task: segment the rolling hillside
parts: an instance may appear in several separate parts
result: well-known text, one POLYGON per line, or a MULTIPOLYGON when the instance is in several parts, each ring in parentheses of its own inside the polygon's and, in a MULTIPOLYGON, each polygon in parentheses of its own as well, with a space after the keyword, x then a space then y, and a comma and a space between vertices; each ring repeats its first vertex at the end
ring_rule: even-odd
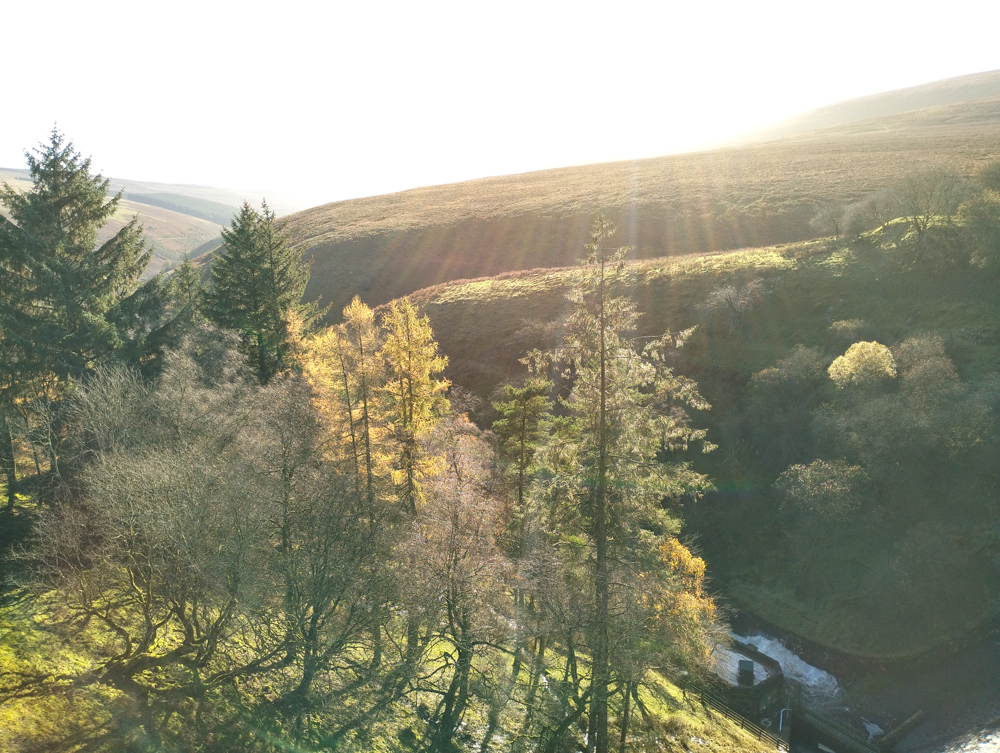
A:
MULTIPOLYGON (((261 201, 255 192, 242 193, 237 191, 203 186, 165 184, 130 180, 110 179, 110 192, 124 191, 124 196, 117 213, 103 228, 100 236, 102 240, 111 236, 134 216, 138 215, 144 227, 146 236, 154 250, 154 255, 146 274, 146 278, 173 266, 187 254, 194 257, 218 246, 220 229, 227 224, 244 199, 254 202, 261 201)), ((27 169, 0 169, 0 180, 19 190, 28 190, 32 187, 27 169)), ((279 195, 267 196, 272 209, 281 214, 300 208, 293 200, 279 195)))
POLYGON ((958 638, 1000 614, 996 593, 985 586, 1000 577, 995 465, 988 462, 1000 436, 1000 385, 995 378, 1000 349, 995 276, 975 267, 955 225, 946 221, 935 257, 917 265, 897 224, 854 246, 818 239, 809 221, 824 202, 850 204, 924 168, 945 168, 969 175, 1000 156, 1000 95, 991 89, 995 73, 858 105, 846 123, 787 136, 778 141, 626 163, 595 165, 486 179, 316 207, 286 218, 292 240, 314 258, 308 297, 322 296, 335 313, 356 293, 372 306, 409 294, 428 314, 442 350, 450 357, 449 379, 483 399, 476 419, 490 424, 489 396, 499 383, 523 373, 518 360, 529 348, 554 345, 567 309, 565 297, 595 214, 600 209, 620 226, 616 242, 635 247, 624 289, 643 311, 639 336, 701 325, 676 362, 678 370, 696 379, 714 410, 695 419, 721 447, 715 455, 690 459, 714 479, 719 491, 684 512, 725 595, 779 627, 845 654, 882 660, 914 655, 958 638), (876 481, 855 519, 820 535, 793 528, 777 488, 783 471, 820 461, 858 463, 876 481), (932 398, 901 378, 882 393, 847 399, 832 386, 825 369, 855 341, 882 342, 904 357, 908 347, 933 351, 950 383, 932 398), (766 293, 741 333, 730 332, 705 314, 704 304, 714 289, 759 281, 766 293), (817 377, 809 388, 769 407, 754 378, 796 358, 811 358, 817 377), (830 542, 827 550, 795 548, 797 541, 830 542), (938 421, 950 435, 936 446, 938 421))
POLYGON ((357 293, 372 306, 447 280, 488 276, 517 270, 570 264, 579 254, 595 211, 601 209, 619 224, 621 242, 636 246, 639 259, 798 241, 813 236, 808 221, 822 202, 852 202, 908 173, 925 167, 946 166, 968 174, 1000 153, 1000 96, 859 121, 793 136, 780 141, 630 162, 600 164, 485 179, 330 204, 289 215, 286 224, 294 244, 305 248, 314 261, 307 297, 322 296, 336 314, 357 293))
MULTIPOLYGON (((956 638, 1000 614, 1000 598, 990 585, 1000 579, 1000 521, 997 516, 996 436, 998 432, 1000 340, 997 278, 958 259, 913 266, 898 248, 808 241, 741 251, 632 262, 618 291, 633 299, 642 315, 637 336, 652 337, 698 325, 695 335, 675 356, 675 369, 695 379, 712 409, 693 418, 720 447, 715 453, 687 458, 712 478, 718 490, 684 509, 688 535, 697 536, 717 585, 731 599, 767 621, 819 645, 852 655, 885 659, 911 655, 956 638), (936 414, 924 391, 911 403, 905 381, 872 398, 843 396, 831 384, 825 368, 855 340, 874 340, 894 348, 923 339, 940 343, 956 371, 935 401, 960 396, 946 414, 936 414), (827 523, 821 534, 793 529, 775 488, 776 479, 790 464, 845 457, 865 464, 878 484, 844 530, 827 523), (703 308, 711 292, 725 285, 739 286, 760 279, 764 293, 739 332, 732 331, 703 308), (815 392, 775 381, 765 394, 754 388, 756 376, 801 352, 802 345, 815 360, 815 392), (954 437, 988 428, 965 445, 935 446, 936 422, 954 437), (803 537, 808 551, 795 550, 797 536, 803 537)), ((488 403, 499 383, 526 375, 520 359, 532 348, 556 345, 570 305, 565 296, 578 272, 564 267, 440 285, 410 295, 428 315, 441 349, 449 357, 448 378, 481 398, 476 419, 486 426, 494 419, 488 403)))
POLYGON ((835 127, 860 121, 902 114, 928 108, 967 103, 980 99, 1000 96, 1000 71, 992 71, 958 77, 842 102, 804 113, 738 139, 737 143, 753 143, 780 139, 810 131, 835 127))

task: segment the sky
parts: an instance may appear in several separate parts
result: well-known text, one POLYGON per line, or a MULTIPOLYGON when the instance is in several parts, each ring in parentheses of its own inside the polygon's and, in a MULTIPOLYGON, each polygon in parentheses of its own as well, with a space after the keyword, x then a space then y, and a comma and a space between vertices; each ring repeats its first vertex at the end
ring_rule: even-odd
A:
POLYGON ((55 124, 105 177, 205 185, 287 196, 305 206, 487 176, 703 149, 813 108, 860 96, 1000 67, 1000 4, 985 0, 749 1, 570 2, 465 0, 461 2, 349 0, 258 2, 254 0, 147 1, 0 0, 0 45, 6 61, 0 118, 0 167, 25 167, 24 151, 46 140, 55 124))

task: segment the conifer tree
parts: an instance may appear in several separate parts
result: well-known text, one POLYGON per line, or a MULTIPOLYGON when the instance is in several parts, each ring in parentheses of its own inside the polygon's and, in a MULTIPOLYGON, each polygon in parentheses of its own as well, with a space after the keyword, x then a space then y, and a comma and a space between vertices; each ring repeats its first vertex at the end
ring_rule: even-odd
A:
MULTIPOLYGON (((4 456, 10 454, 9 429, 12 411, 24 412, 34 400, 57 398, 68 380, 86 375, 99 361, 115 355, 136 363, 146 358, 163 311, 160 278, 142 284, 140 279, 152 255, 136 217, 106 240, 98 243, 98 231, 115 215, 123 194, 108 197, 109 180, 91 174, 91 159, 84 159, 58 130, 53 129, 48 144, 26 154, 34 189, 22 193, 6 184, 0 190, 0 201, 9 216, 0 215, 0 412, 4 412, 4 456)), ((12 461, 4 463, 11 494, 15 475, 12 461)))
POLYGON ((166 295, 173 312, 177 318, 186 322, 203 321, 204 317, 202 309, 205 290, 201 272, 195 267, 186 253, 182 264, 173 271, 166 284, 166 295))
POLYGON ((638 315, 631 301, 613 294, 612 287, 623 283, 626 248, 608 249, 607 244, 615 228, 600 215, 594 225, 581 280, 569 296, 573 309, 566 326, 565 343, 551 354, 534 354, 536 367, 552 361, 567 365, 563 376, 572 382, 571 394, 561 402, 567 415, 557 439, 544 450, 546 492, 550 509, 550 527, 558 538, 585 536, 591 551, 594 604, 590 637, 592 665, 588 750, 608 753, 608 698, 612 675, 613 642, 623 642, 613 617, 630 597, 616 573, 639 572, 658 560, 660 538, 678 528, 661 507, 662 499, 697 493, 708 486, 707 479, 683 463, 660 463, 659 453, 682 449, 697 443, 709 450, 704 431, 692 428, 681 406, 708 409, 693 381, 674 375, 666 363, 665 352, 679 341, 669 333, 640 347, 633 337, 638 315))
POLYGON ((85 374, 100 358, 121 348, 130 337, 139 334, 134 322, 123 316, 123 310, 136 305, 141 294, 150 294, 152 286, 140 287, 140 278, 151 257, 136 217, 106 241, 97 243, 98 231, 112 217, 120 204, 121 194, 107 198, 109 180, 90 174, 91 161, 80 156, 60 132, 53 130, 50 143, 41 150, 26 153, 34 188, 24 194, 5 184, 0 193, 0 202, 8 209, 9 219, 0 216, 0 326, 6 376, 20 382, 42 377, 63 380, 85 374))
POLYGON ((508 512, 509 531, 513 553, 519 552, 522 544, 525 513, 525 503, 531 479, 530 469, 534 459, 535 451, 545 438, 553 404, 549 398, 553 385, 551 381, 538 377, 530 377, 520 387, 509 384, 502 386, 504 399, 493 403, 494 408, 500 416, 493 424, 493 431, 498 441, 499 456, 507 472, 514 476, 516 509, 508 512))
POLYGON ((292 322, 296 314, 307 319, 316 314, 302 306, 301 301, 309 276, 308 266, 302 262, 302 250, 291 248, 277 223, 276 217, 264 201, 260 213, 245 202, 227 230, 223 229, 224 252, 212 262, 212 286, 206 297, 210 319, 221 326, 239 332, 244 351, 254 366, 259 381, 264 385, 276 374, 288 368, 292 362, 292 322))
POLYGON ((304 360, 305 370, 316 390, 318 407, 336 433, 335 446, 339 448, 339 454, 348 458, 355 474, 358 494, 365 499, 369 511, 373 512, 378 501, 384 496, 385 450, 382 446, 386 433, 384 388, 386 377, 385 362, 381 352, 385 338, 383 330, 377 324, 372 310, 356 296, 343 311, 343 322, 314 338, 311 342, 304 360))
POLYGON ((437 464, 434 458, 425 454, 420 440, 448 409, 448 401, 442 394, 449 386, 448 380, 435 377, 447 367, 447 358, 440 355, 427 316, 421 316, 410 302, 404 300, 393 303, 383 318, 386 336, 382 352, 388 368, 387 391, 391 408, 390 421, 393 427, 397 452, 393 476, 400 502, 411 515, 416 513, 421 479, 434 471, 437 464))

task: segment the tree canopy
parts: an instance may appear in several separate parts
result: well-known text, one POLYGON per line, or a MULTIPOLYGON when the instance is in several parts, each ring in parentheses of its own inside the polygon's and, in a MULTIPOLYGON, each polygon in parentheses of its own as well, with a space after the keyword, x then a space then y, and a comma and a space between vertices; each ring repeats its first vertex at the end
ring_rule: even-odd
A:
POLYGON ((302 260, 302 250, 290 247, 275 215, 264 202, 259 213, 245 201, 228 229, 223 229, 224 252, 212 261, 212 284, 206 298, 210 318, 220 326, 239 332, 243 349, 248 355, 262 384, 266 384, 274 375, 288 368, 294 360, 294 333, 298 325, 294 319, 310 319, 316 314, 300 304, 309 276, 309 268, 302 260))
POLYGON ((161 279, 140 280, 152 255, 135 216, 106 240, 100 240, 102 230, 118 210, 122 193, 108 197, 109 180, 91 174, 91 159, 82 157, 58 130, 53 129, 48 144, 26 153, 33 189, 22 193, 6 184, 0 190, 0 201, 9 216, 0 215, 0 468, 7 479, 8 507, 13 507, 17 473, 13 443, 14 426, 28 427, 31 412, 59 397, 72 379, 79 379, 93 370, 104 359, 115 358, 136 364, 144 363, 163 342, 161 279))
POLYGON ((3 361, 2 392, 33 390, 38 394, 87 373, 102 358, 121 351, 141 348, 159 313, 159 279, 141 285, 141 277, 151 257, 136 217, 106 240, 98 242, 99 232, 119 208, 121 193, 108 197, 109 180, 91 174, 91 161, 81 156, 59 131, 53 130, 48 145, 26 154, 34 189, 23 194, 5 184, 0 199, 10 217, 0 216, 0 351, 3 361))
POLYGON ((852 385, 862 387, 869 387, 884 381, 894 379, 896 375, 896 365, 891 350, 881 343, 863 341, 851 345, 845 353, 833 361, 828 370, 830 377, 838 387, 843 388, 852 385))
POLYGON ((678 528, 662 505, 663 500, 698 494, 709 486, 708 480, 683 461, 664 462, 662 455, 698 445, 711 451, 705 432, 692 427, 683 408, 709 409, 693 381, 674 374, 665 360, 669 350, 682 345, 686 334, 665 336, 643 343, 633 339, 638 315, 632 302, 612 292, 623 271, 626 249, 608 247, 615 228, 600 215, 595 222, 580 279, 569 295, 572 308, 562 345, 549 354, 535 354, 537 367, 552 362, 563 365, 563 378, 573 384, 569 395, 560 402, 567 416, 543 453, 541 503, 547 507, 544 524, 550 535, 565 546, 574 540, 583 540, 589 553, 593 611, 587 638, 592 654, 589 750, 601 753, 608 751, 608 695, 614 671, 632 682, 635 669, 624 660, 638 643, 647 642, 646 619, 636 617, 640 604, 634 600, 641 573, 650 573, 650 580, 672 579, 659 552, 664 539, 678 528))

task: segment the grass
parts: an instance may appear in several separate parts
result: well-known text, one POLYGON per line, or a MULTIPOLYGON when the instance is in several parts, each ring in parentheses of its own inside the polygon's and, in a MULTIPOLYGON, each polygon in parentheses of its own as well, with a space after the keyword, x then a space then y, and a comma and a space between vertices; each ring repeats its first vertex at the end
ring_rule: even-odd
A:
MULTIPOLYGON (((762 753, 770 748, 728 720, 704 707, 659 673, 650 673, 639 694, 650 718, 636 710, 629 726, 628 750, 634 753, 701 751, 705 753, 762 753)), ((87 743, 101 736, 109 725, 113 727, 121 693, 100 686, 81 684, 68 694, 29 696, 8 701, 0 709, 0 750, 28 750, 47 745, 60 750, 86 749, 87 743)), ((47 615, 44 596, 29 605, 25 602, 7 603, 0 611, 0 669, 10 678, 18 672, 49 674, 51 683, 58 674, 76 675, 90 668, 102 649, 83 632, 71 646, 35 615, 47 615)), ((413 693, 343 740, 338 749, 403 753, 415 749, 425 732, 426 720, 437 705, 450 680, 450 671, 442 671, 419 693, 413 693)), ((499 687, 506 683, 511 671, 512 656, 492 649, 477 654, 472 681, 473 696, 454 739, 454 753, 475 753, 487 730, 489 708, 483 696, 485 678, 499 687)), ((523 726, 530 683, 528 667, 524 665, 492 739, 491 751, 510 751, 523 726)), ((565 668, 565 656, 551 648, 545 656, 545 683, 538 687, 534 715, 554 714, 557 721, 564 711, 555 700, 558 681, 565 668)), ((365 697, 333 691, 338 709, 327 711, 344 721, 365 697)), ((451 645, 440 639, 427 651, 425 669, 443 664, 451 645)), ((619 696, 612 697, 609 709, 611 731, 617 744, 621 712, 619 696)), ((573 726, 559 750, 569 750, 582 745, 583 729, 573 726)), ((318 710, 309 727, 321 742, 324 713, 318 710)), ((269 733, 279 741, 283 735, 279 724, 269 733)), ((354 658, 364 663, 368 657, 357 654, 354 658)), ((255 686, 246 686, 242 692, 253 693, 255 686)), ((527 751, 536 741, 527 739, 527 751)), ((264 701, 258 696, 250 705, 264 701)), ((579 668, 586 673, 585 661, 579 668)))
MULTIPOLYGON (((192 253, 201 246, 219 237, 220 224, 170 208, 122 199, 117 211, 99 232, 99 240, 103 241, 111 237, 134 217, 138 216, 148 243, 153 247, 153 257, 144 275, 144 280, 179 263, 185 254, 192 253)), ((30 191, 33 186, 26 171, 0 170, 0 182, 5 181, 13 188, 20 191, 30 191)), ((200 206, 199 200, 190 198, 189 203, 200 206)), ((200 202, 214 209, 214 202, 200 202)), ((179 204, 186 197, 177 197, 179 204)))
POLYGON ((288 216, 285 225, 293 242, 314 259, 307 298, 321 297, 332 305, 333 319, 356 293, 372 307, 426 287, 459 279, 472 279, 528 269, 570 266, 580 254, 598 208, 619 224, 619 242, 636 247, 637 257, 645 259, 802 241, 813 236, 808 223, 820 202, 852 202, 917 169, 944 166, 969 174, 1000 154, 1000 101, 984 100, 852 124, 763 144, 635 161, 583 166, 478 180, 324 205, 288 216))

